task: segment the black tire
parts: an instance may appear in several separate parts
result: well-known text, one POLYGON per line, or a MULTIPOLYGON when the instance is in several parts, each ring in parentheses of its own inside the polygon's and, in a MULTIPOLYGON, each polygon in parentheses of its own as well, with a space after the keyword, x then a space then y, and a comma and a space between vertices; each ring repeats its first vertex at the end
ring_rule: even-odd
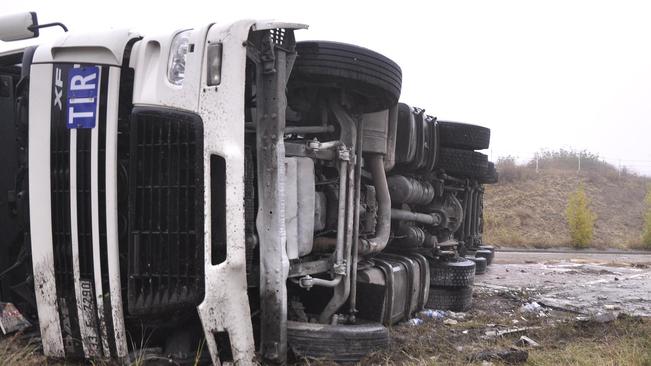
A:
POLYGON ((494 251, 493 251, 486 249, 480 249, 476 251, 475 256, 476 257, 482 257, 486 259, 487 265, 489 265, 492 263, 494 256, 494 251))
POLYGON ((458 312, 464 312, 470 309, 472 305, 472 287, 461 287, 457 288, 439 287, 430 287, 429 295, 426 308, 438 310, 448 310, 458 312))
POLYGON ((478 178, 479 183, 484 184, 494 184, 498 182, 498 174, 496 170, 495 166, 493 162, 489 162, 488 161, 486 170, 481 174, 478 178))
POLYGON ((478 256, 473 257, 467 256, 466 259, 467 259, 474 262, 475 264, 475 275, 481 275, 485 273, 487 269, 487 259, 483 257, 476 257, 478 256))
POLYGON ((438 121, 441 146, 448 147, 471 150, 481 150, 489 147, 490 139, 490 129, 485 127, 476 125, 456 122, 438 121))
POLYGON ((385 349, 389 346, 390 339, 388 329, 380 324, 338 325, 319 324, 288 321, 287 326, 287 332, 288 346, 297 357, 304 357, 312 359, 325 359, 340 362, 357 362, 369 353, 385 349))
POLYGON ((319 87, 332 87, 344 89, 362 99, 363 112, 372 112, 387 109, 397 103, 401 92, 402 76, 401 68, 392 60, 374 51, 354 45, 334 42, 320 41, 305 41, 296 43, 297 57, 291 74, 288 89, 319 87))
POLYGON ((435 260, 430 260, 430 286, 436 286, 459 287, 469 286, 473 285, 475 272, 475 263, 463 258, 456 258, 445 261, 439 259, 435 260))
POLYGON ((484 154, 478 152, 453 148, 446 148, 440 147, 437 165, 439 169, 445 170, 449 174, 463 177, 476 178, 486 174, 488 167, 488 157, 484 154))
POLYGON ((479 248, 480 249, 488 250, 494 253, 495 251, 495 247, 491 245, 480 245, 479 248))

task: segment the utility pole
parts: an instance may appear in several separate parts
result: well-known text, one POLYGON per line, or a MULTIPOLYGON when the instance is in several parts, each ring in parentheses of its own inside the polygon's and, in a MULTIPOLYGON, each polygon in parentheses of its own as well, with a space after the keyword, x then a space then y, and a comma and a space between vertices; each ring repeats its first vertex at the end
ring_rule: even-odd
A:
POLYGON ((537 153, 535 156, 535 162, 536 166, 535 170, 538 175, 539 171, 539 156, 537 153))
POLYGON ((579 151, 578 158, 578 170, 576 171, 580 172, 581 170, 581 154, 579 151))

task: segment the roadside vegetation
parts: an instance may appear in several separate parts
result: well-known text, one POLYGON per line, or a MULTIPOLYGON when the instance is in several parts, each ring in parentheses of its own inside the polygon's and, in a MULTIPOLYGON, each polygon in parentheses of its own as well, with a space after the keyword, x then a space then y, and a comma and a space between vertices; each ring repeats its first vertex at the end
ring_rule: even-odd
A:
POLYGON ((595 216, 589 206, 589 200, 585 192, 585 189, 582 182, 575 191, 569 195, 569 200, 566 210, 566 216, 572 245, 576 248, 586 248, 592 242, 595 216))
POLYGON ((598 155, 587 152, 560 150, 539 153, 536 159, 519 164, 515 157, 503 157, 496 161, 499 178, 498 184, 485 186, 484 212, 484 243, 501 246, 541 248, 573 246, 574 242, 566 214, 572 193, 582 186, 589 208, 594 215, 592 237, 585 245, 595 248, 651 249, 651 228, 651 198, 647 196, 647 187, 651 182, 650 178, 637 175, 624 168, 618 168, 600 159, 598 155), (581 161, 581 171, 577 170, 579 157, 581 161))
POLYGON ((645 213, 644 230, 642 238, 642 242, 645 248, 651 250, 651 183, 647 187, 647 193, 644 201, 645 203, 645 213))

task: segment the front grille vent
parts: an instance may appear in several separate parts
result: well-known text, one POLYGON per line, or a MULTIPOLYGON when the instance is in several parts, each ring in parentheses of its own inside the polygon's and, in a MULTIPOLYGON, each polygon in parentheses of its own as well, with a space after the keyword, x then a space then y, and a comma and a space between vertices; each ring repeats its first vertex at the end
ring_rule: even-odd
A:
POLYGON ((128 307, 130 314, 154 314, 198 305, 204 297, 204 237, 203 126, 199 116, 179 111, 163 111, 159 109, 134 108, 130 130, 128 182, 129 190, 128 307))

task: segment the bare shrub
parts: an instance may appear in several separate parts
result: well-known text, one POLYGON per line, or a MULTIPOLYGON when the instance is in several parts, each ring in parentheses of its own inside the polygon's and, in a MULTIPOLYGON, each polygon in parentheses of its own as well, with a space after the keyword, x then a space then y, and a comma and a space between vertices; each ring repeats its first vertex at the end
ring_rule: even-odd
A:
MULTIPOLYGON (((537 153, 538 161, 538 168, 547 170, 549 169, 579 171, 579 159, 580 161, 580 170, 583 171, 597 172, 605 174, 618 174, 618 168, 601 159, 599 155, 585 150, 580 151, 560 149, 561 150, 544 150, 537 153)), ((535 168, 536 164, 536 157, 527 163, 527 167, 535 168)))
POLYGON ((526 166, 517 164, 515 157, 511 156, 499 157, 495 165, 498 172, 500 182, 512 182, 524 180, 529 178, 533 176, 535 172, 526 166))

